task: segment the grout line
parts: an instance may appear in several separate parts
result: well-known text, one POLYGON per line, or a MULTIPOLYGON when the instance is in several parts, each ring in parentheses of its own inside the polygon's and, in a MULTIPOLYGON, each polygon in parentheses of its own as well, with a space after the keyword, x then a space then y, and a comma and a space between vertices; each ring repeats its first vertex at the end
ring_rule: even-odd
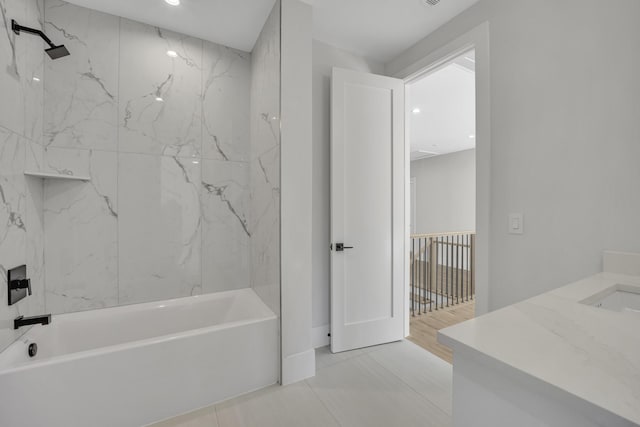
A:
MULTIPOLYGON (((46 148, 49 150, 64 150, 87 151, 91 151, 121 154, 126 155, 135 155, 161 157, 168 157, 188 160, 192 159, 211 162, 217 162, 226 164, 241 165, 248 165, 249 162, 237 160, 226 160, 207 158, 196 156, 186 156, 180 155, 176 156, 169 154, 130 151, 108 150, 99 148, 79 147, 50 146, 46 148)), ((30 142, 35 143, 27 138, 25 138, 18 134, 15 135, 30 142)), ((16 134, 13 131, 7 130, 9 133, 16 134)))
POLYGON ((120 284, 120 218, 121 200, 119 180, 120 174, 120 155, 119 151, 120 147, 120 115, 121 95, 120 91, 121 69, 121 48, 122 18, 118 16, 118 53, 117 74, 117 78, 116 115, 116 169, 116 202, 118 215, 116 219, 116 293, 117 305, 121 305, 120 284))
MULTIPOLYGON (((44 312, 51 312, 47 303, 47 284, 46 239, 45 220, 46 180, 43 180, 40 189, 41 193, 40 208, 41 212, 40 229, 42 236, 42 245, 40 253, 42 258, 41 269, 41 282, 42 287, 44 312)), ((41 137, 39 145, 41 146, 41 156, 38 160, 39 164, 38 169, 42 170, 45 166, 45 157, 46 149, 45 145, 46 99, 47 65, 45 56, 43 52, 42 59, 42 122, 41 137)), ((42 29, 46 31, 47 8, 44 0, 42 2, 42 29)), ((26 166, 26 157, 25 159, 25 168, 26 166)))
MULTIPOLYGON (((452 366, 448 362, 444 361, 436 355, 428 351, 414 343, 405 339, 406 343, 417 348, 415 349, 418 351, 424 352, 426 357, 433 359, 431 360, 424 359, 426 362, 436 368, 435 370, 451 370, 452 366), (438 367, 439 364, 446 364, 449 366, 443 367, 438 367)), ((442 384, 439 379, 433 376, 428 376, 426 381, 434 385, 433 386, 446 391, 445 387, 442 384)), ((396 374, 401 380, 403 378, 396 374)), ((382 362, 377 362, 383 366, 382 362)), ((452 378, 452 370, 450 375, 452 378)), ((376 361, 376 358, 371 357, 376 361)), ((412 386, 407 383, 407 385, 412 386)), ((389 368, 386 369, 390 370, 389 368)))
MULTIPOLYGON (((340 353, 338 354, 345 355, 344 357, 340 357, 340 359, 330 364, 326 365, 322 367, 318 367, 316 362, 316 370, 320 371, 325 369, 362 356, 366 355, 370 353, 376 352, 383 348, 385 344, 381 345, 362 348, 340 353), (352 354, 349 356, 345 356, 350 353, 352 354)), ((324 346, 319 348, 331 347, 329 346, 324 346)))
POLYGON ((216 426, 218 427, 222 427, 218 414, 218 407, 219 406, 215 405, 213 406, 216 423, 216 426))
POLYGON ((311 384, 309 384, 308 380, 305 379, 304 382, 316 398, 325 409, 331 416, 335 421, 337 425, 342 427, 343 425, 336 416, 324 402, 317 393, 311 384))
POLYGON ((409 389, 419 396, 420 399, 427 402, 447 417, 451 418, 453 416, 443 410, 440 406, 423 395, 417 390, 412 386, 406 382, 403 378, 396 374, 384 365, 376 360, 372 357, 368 358, 375 364, 379 366, 384 370, 400 381, 404 385, 409 389))
MULTIPOLYGON (((205 192, 203 184, 204 180, 204 133, 205 119, 204 106, 205 90, 204 85, 205 73, 205 48, 204 41, 200 39, 200 95, 198 101, 200 104, 200 140, 199 155, 200 159, 199 170, 200 177, 197 183, 200 221, 200 251, 199 255, 200 261, 200 294, 205 294, 205 261, 204 257, 205 249, 205 240, 204 236, 206 223, 205 216, 205 192)), ((216 420, 217 418, 217 409, 216 411, 216 420)))
POLYGON ((334 362, 321 367, 317 368, 317 371, 320 372, 328 368, 330 368, 352 360, 357 358, 363 355, 364 354, 357 354, 359 355, 355 355, 337 360, 334 362))
MULTIPOLYGON (((326 368, 330 368, 338 365, 344 362, 353 362, 358 359, 367 359, 382 370, 391 375, 391 377, 395 378, 409 391, 415 393, 421 401, 427 402, 430 407, 432 407, 445 417, 450 419, 452 415, 448 413, 437 404, 424 396, 400 377, 388 368, 369 355, 378 351, 384 348, 384 345, 378 347, 378 349, 356 355, 347 359, 343 359, 336 363, 325 367, 326 368)), ((315 393, 313 386, 306 379, 305 381, 315 393)), ((319 370, 319 374, 320 376, 323 370, 319 370)), ((327 408, 330 413, 332 412, 327 408)))
MULTIPOLYGON (((184 159, 191 159, 204 160, 216 162, 220 162, 243 165, 248 165, 249 161, 239 160, 224 160, 217 158, 204 157, 200 156, 180 155, 165 154, 161 152, 151 152, 129 151, 121 151, 118 149, 110 149, 86 147, 53 146, 47 147, 47 149, 72 150, 83 151, 90 151, 107 152, 121 154, 132 154, 162 157, 168 157, 184 159)), ((6 131, 30 142, 40 145, 36 142, 0 125, 0 129, 5 129, 6 131)), ((120 127, 118 125, 117 132, 119 134, 120 127)))

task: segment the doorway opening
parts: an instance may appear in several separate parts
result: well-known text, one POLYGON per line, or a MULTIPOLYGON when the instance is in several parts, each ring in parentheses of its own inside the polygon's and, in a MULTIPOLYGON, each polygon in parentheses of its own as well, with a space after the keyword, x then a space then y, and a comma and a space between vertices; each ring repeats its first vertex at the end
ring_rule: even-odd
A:
POLYGON ((451 363, 453 358, 451 350, 437 342, 437 334, 440 329, 471 319, 475 314, 476 187, 476 101, 475 50, 471 48, 406 82, 407 108, 407 137, 410 148, 409 198, 410 219, 409 234, 409 340, 451 363))

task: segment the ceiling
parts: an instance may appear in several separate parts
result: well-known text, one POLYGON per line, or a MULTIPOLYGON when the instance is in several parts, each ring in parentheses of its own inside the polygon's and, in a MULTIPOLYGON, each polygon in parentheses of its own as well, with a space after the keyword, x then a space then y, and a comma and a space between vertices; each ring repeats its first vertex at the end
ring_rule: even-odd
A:
POLYGON ((411 156, 412 160, 471 149, 475 147, 475 56, 473 51, 462 55, 438 70, 407 86, 410 107, 408 112, 410 120, 410 130, 411 156))
POLYGON ((442 0, 435 6, 426 5, 424 0, 313 0, 313 11, 314 38, 323 42, 380 62, 386 63, 417 42, 477 2, 479 0, 442 0))
MULTIPOLYGON (((387 62, 479 0, 442 0, 435 6, 425 5, 425 0, 301 0, 313 5, 314 38, 323 42, 380 62, 387 62)), ((182 0, 179 6, 170 6, 162 0, 67 0, 71 3, 138 21, 250 52, 276 0, 182 0)))
POLYGON ((245 51, 251 51, 268 16, 276 0, 181 0, 180 6, 170 6, 162 0, 66 0, 72 3, 81 6, 123 17, 214 42, 245 51))

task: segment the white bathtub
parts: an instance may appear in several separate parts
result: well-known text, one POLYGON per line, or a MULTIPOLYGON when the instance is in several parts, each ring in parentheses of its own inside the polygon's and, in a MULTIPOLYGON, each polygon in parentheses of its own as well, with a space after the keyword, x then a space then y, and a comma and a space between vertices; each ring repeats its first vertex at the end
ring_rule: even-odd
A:
POLYGON ((0 427, 141 426, 276 383, 279 373, 278 319, 251 289, 221 293, 54 316, 50 325, 34 327, 20 339, 0 354, 0 427), (38 344, 38 352, 35 358, 28 357, 28 345, 34 342, 38 344))

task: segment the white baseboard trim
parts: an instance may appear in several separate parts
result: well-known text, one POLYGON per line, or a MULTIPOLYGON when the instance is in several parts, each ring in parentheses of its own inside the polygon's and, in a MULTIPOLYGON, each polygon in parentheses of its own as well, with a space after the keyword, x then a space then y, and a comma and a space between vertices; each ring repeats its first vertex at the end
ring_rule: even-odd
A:
POLYGON ((282 373, 282 385, 286 385, 301 381, 308 378, 315 376, 315 372, 316 368, 315 363, 315 349, 311 349, 304 352, 296 354, 283 358, 282 373))
POLYGON ((312 344, 313 348, 317 348, 324 347, 330 344, 330 338, 328 335, 330 331, 329 324, 316 327, 312 328, 312 344))

